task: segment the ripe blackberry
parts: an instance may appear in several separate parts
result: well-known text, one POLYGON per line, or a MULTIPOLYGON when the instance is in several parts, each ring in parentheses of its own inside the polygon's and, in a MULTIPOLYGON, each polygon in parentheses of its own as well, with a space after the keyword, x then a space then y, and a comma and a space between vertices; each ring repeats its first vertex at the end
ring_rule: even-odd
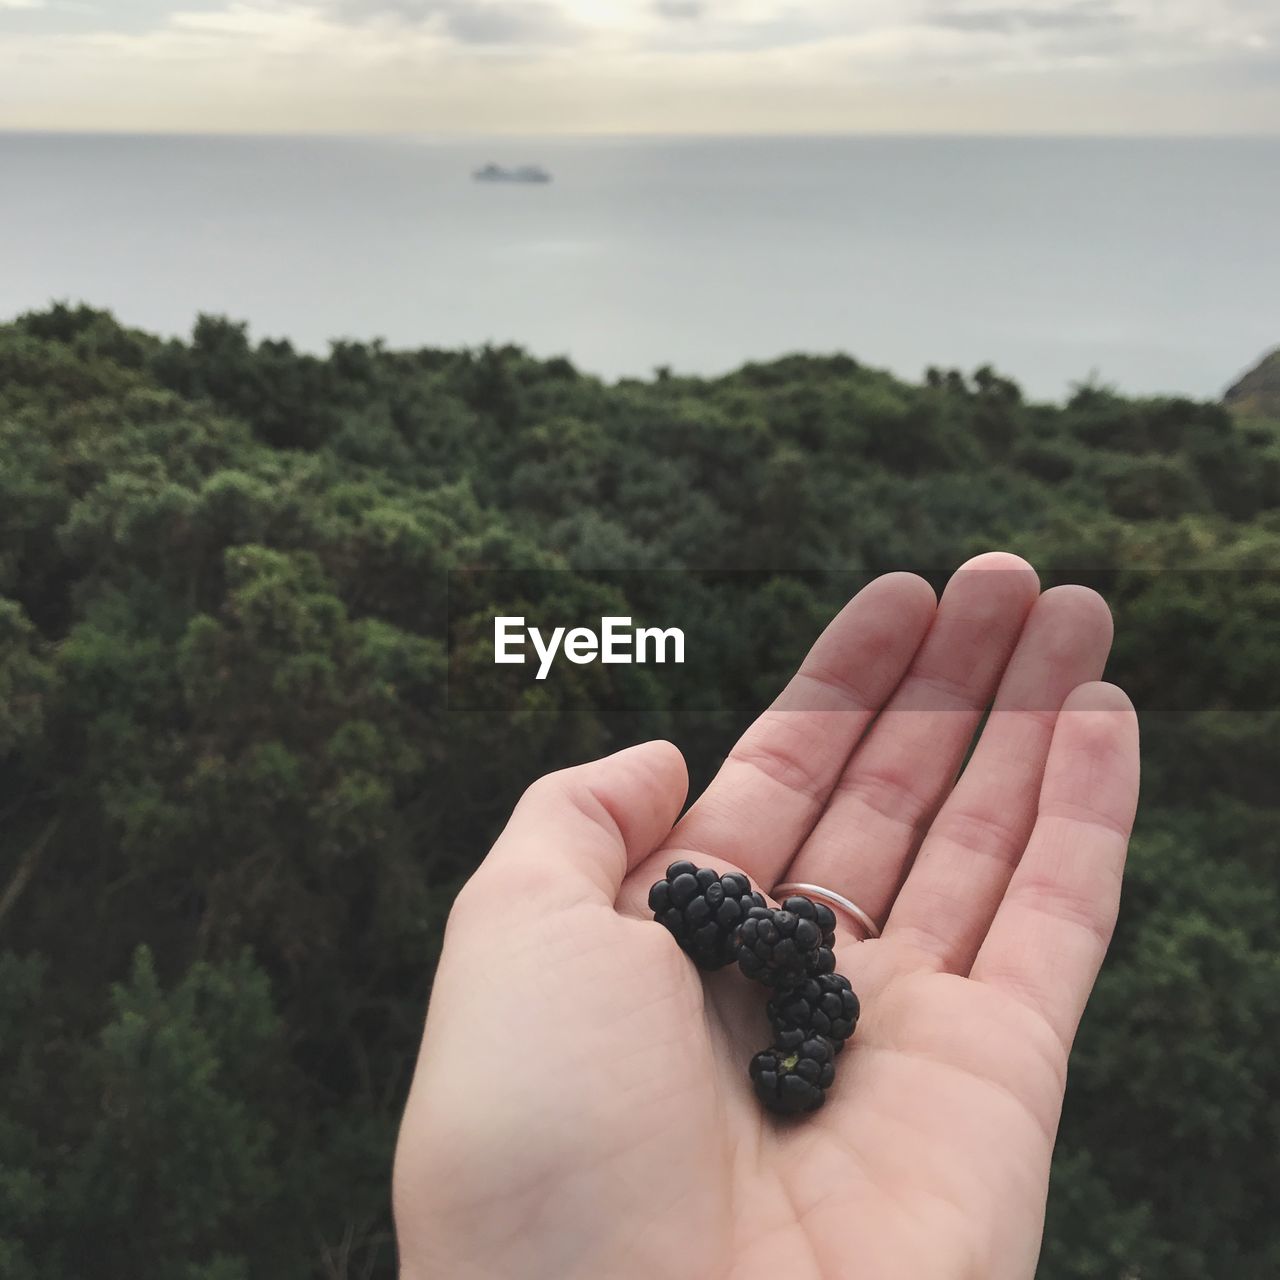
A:
POLYGON ((772 987, 787 987, 806 977, 828 974, 834 970, 834 913, 825 905, 798 895, 786 898, 779 908, 751 907, 740 929, 737 956, 741 970, 748 977, 772 987))
POLYGON ((776 1033, 798 1032, 805 1036, 818 1035, 831 1042, 837 1054, 855 1030, 860 1012, 860 1005, 848 979, 843 975, 835 972, 802 979, 792 986, 778 990, 772 995, 767 1007, 769 1020, 776 1033))
POLYGON ((746 876, 736 872, 721 874, 709 868, 699 868, 689 861, 680 860, 669 865, 665 878, 652 885, 647 902, 656 919, 671 932, 683 950, 703 969, 719 969, 735 960, 738 928, 751 909, 764 907, 764 897, 752 891, 746 876))
POLYGON ((757 1096, 765 1107, 779 1114, 792 1115, 813 1111, 824 1105, 826 1091, 834 1079, 834 1049, 830 1042, 820 1037, 811 1037, 792 1047, 776 1045, 754 1056, 750 1065, 749 1073, 757 1096))

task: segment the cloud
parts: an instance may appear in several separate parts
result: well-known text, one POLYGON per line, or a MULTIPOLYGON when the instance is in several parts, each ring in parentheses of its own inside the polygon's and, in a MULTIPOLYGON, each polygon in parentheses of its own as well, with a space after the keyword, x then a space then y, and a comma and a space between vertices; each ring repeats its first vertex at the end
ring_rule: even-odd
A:
POLYGON ((573 36, 577 30, 556 7, 544 3, 484 5, 461 0, 458 4, 451 6, 446 15, 446 28, 456 39, 469 44, 507 44, 558 43, 573 36))
POLYGON ((697 20, 706 15, 709 6, 701 0, 654 0, 652 10, 659 18, 681 21, 697 20))
POLYGON ((961 31, 1006 33, 1020 30, 1069 31, 1126 26, 1132 22, 1130 15, 1121 12, 1105 0, 1082 0, 1078 3, 1053 6, 1049 8, 1001 7, 934 11, 925 15, 923 20, 929 25, 961 31))
POLYGON ((743 132, 851 130, 998 131, 1280 132, 1280 14, 1273 0, 468 0, 44 0, 38 9, 0 0, 0 127, 529 132, 743 132))
POLYGON ((431 26, 463 45, 541 46, 571 42, 578 33, 578 25, 568 18, 562 9, 548 0, 372 0, 339 0, 333 11, 340 21, 362 25, 390 19, 413 25, 431 26))
POLYGON ((53 36, 101 32, 124 34, 137 34, 166 27, 180 11, 207 12, 224 8, 228 0, 0 0, 0 33, 17 33, 53 36))

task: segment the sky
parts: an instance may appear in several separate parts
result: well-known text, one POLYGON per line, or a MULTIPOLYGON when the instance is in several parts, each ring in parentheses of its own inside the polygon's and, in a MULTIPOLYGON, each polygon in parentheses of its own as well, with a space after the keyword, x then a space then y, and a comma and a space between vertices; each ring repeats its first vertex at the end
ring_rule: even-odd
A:
POLYGON ((456 134, 905 133, 1280 134, 1280 4, 1275 0, 675 0, 0 0, 0 128, 50 130, 456 134))

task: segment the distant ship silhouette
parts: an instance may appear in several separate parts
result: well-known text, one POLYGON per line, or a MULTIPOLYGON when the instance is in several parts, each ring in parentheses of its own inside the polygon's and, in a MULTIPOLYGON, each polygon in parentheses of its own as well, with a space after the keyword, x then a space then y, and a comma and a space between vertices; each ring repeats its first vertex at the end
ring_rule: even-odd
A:
POLYGON ((507 168, 490 163, 474 171, 472 176, 475 181, 529 183, 540 184, 552 181, 550 174, 540 166, 530 165, 507 168))

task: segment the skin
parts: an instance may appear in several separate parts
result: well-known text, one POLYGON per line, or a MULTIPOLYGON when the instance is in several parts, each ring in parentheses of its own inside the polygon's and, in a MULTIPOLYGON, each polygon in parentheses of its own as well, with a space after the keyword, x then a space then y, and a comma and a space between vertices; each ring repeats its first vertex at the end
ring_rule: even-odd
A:
POLYGON ((1067 585, 1041 593, 1033 568, 1011 554, 989 553, 961 566, 938 601, 923 578, 892 573, 868 585, 826 629, 787 688, 735 746, 712 784, 679 821, 687 784, 683 760, 670 743, 652 742, 535 781, 452 911, 395 1162, 394 1204, 403 1278, 568 1278, 1031 1280, 1039 1250, 1049 1169, 1073 1036, 1111 935, 1138 790, 1138 724, 1128 698, 1100 677, 1112 637, 1109 609, 1094 591, 1067 585), (700 974, 646 909, 647 890, 675 858, 746 873, 762 891, 784 881, 814 881, 849 896, 884 927, 874 942, 841 915, 835 957, 862 1000, 863 1015, 822 1110, 796 1121, 773 1118, 755 1100, 745 1071, 752 1054, 770 1044, 764 990, 735 971, 700 974), (960 771, 986 708, 992 708, 968 763, 960 771))

